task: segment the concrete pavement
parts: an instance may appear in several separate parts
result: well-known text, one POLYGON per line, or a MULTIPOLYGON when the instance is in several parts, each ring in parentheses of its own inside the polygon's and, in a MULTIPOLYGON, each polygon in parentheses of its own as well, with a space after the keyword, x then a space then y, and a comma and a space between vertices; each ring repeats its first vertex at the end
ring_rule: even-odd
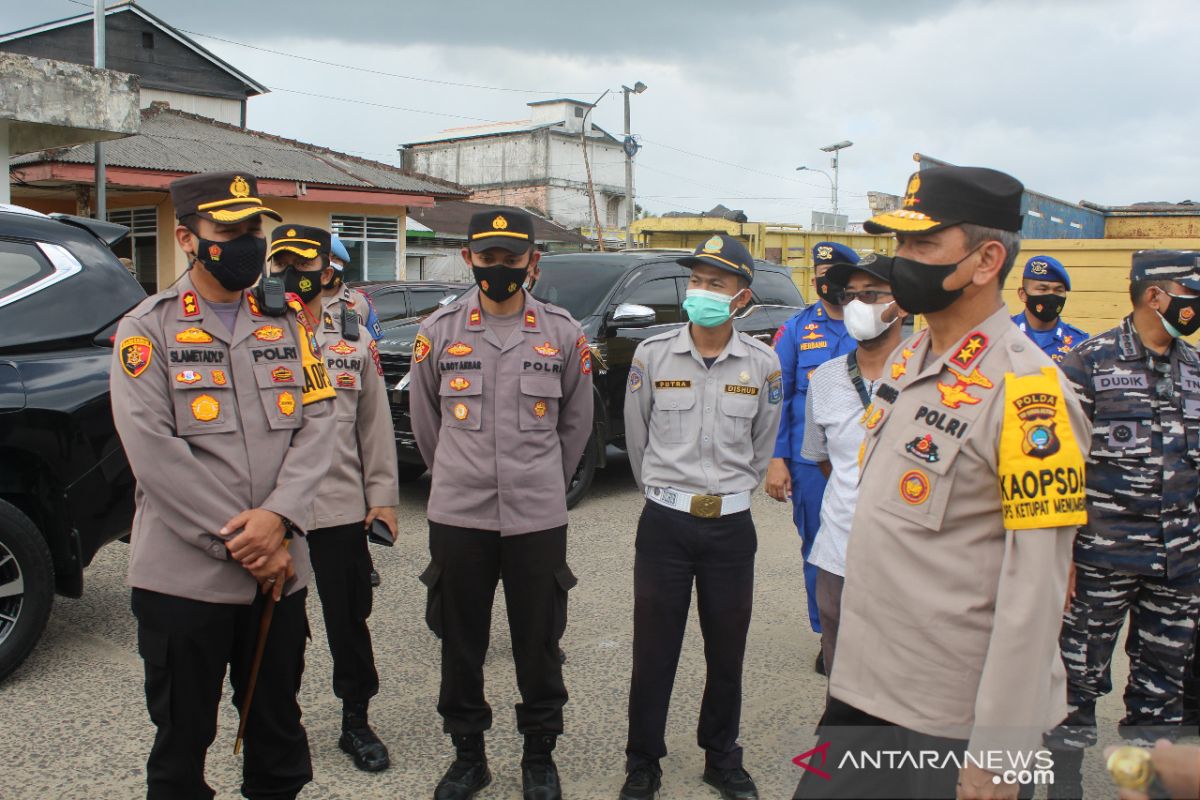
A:
MULTIPOLYGON (((0 687, 0 798, 90 800, 144 797, 144 761, 153 737, 142 694, 142 673, 124 574, 128 549, 116 542, 103 551, 86 573, 85 597, 77 601, 58 598, 48 631, 28 661, 0 687)), ((449 760, 450 748, 436 711, 440 647, 424 623, 425 593, 417 578, 428 560, 424 506, 429 479, 400 487, 401 536, 394 549, 371 547, 382 580, 371 621, 382 688, 371 708, 372 722, 391 751, 393 768, 377 776, 359 772, 337 747, 341 709, 329 686, 331 667, 315 593, 308 602, 312 634, 301 700, 313 753, 315 778, 303 798, 428 798, 449 760)), ((564 649, 568 653, 566 730, 556 754, 567 798, 615 799, 621 783, 631 645, 633 534, 641 505, 623 456, 612 450, 614 457, 570 519, 569 562, 580 582, 571 595, 564 649)), ((824 705, 825 681, 811 670, 819 644, 805 621, 799 547, 788 508, 758 492, 753 506, 759 537, 754 618, 747 651, 742 736, 747 765, 765 799, 790 798, 801 772, 790 759, 815 744, 811 731, 824 705)), ((695 728, 704 679, 700 634, 693 608, 671 708, 662 800, 718 797, 700 781, 704 756, 695 743, 695 728)), ((496 722, 487 739, 494 783, 480 799, 520 798, 520 748, 512 708, 517 696, 502 596, 497 598, 486 676, 496 722)), ((217 739, 208 757, 208 780, 222 799, 239 797, 240 759, 231 754, 237 719, 226 691, 217 739)), ((1116 797, 1099 770, 1099 751, 1090 753, 1088 797, 1116 797)), ((1101 706, 1104 740, 1114 741, 1119 698, 1109 696, 1101 706)), ((1125 658, 1118 656, 1113 685, 1125 685, 1125 658)))

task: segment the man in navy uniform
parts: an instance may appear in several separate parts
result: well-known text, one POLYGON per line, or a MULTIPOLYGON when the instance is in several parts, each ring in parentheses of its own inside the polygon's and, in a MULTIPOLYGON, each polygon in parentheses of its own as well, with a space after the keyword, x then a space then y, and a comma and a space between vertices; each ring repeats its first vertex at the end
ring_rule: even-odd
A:
POLYGON ((1057 363, 1062 361, 1065 354, 1089 337, 1087 333, 1063 320, 1061 314, 1071 287, 1070 279, 1066 269, 1056 258, 1043 255, 1035 255, 1028 260, 1024 268, 1022 284, 1018 289, 1018 297, 1025 306, 1024 311, 1012 317, 1014 323, 1047 355, 1057 363))
MULTIPOLYGON (((814 284, 819 299, 783 324, 775 334, 773 345, 781 362, 783 382, 783 412, 774 452, 765 481, 766 492, 779 502, 793 501, 793 518, 802 542, 803 569, 811 628, 817 633, 821 631, 815 596, 817 570, 807 559, 820 526, 820 507, 827 480, 816 464, 802 456, 806 401, 810 375, 817 367, 829 360, 846 354, 855 348, 856 342, 846 331, 838 298, 840 288, 833 285, 826 274, 834 264, 858 264, 859 258, 853 249, 839 243, 826 241, 817 243, 813 248, 814 284)), ((816 671, 824 675, 824 664, 818 652, 816 671)))

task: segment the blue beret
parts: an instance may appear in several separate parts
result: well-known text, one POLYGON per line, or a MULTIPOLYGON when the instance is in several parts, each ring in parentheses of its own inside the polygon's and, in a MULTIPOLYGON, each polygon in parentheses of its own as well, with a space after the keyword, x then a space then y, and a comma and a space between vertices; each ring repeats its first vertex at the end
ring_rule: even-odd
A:
POLYGON ((1146 250, 1141 250, 1133 253, 1130 281, 1149 280, 1170 280, 1175 281, 1194 291, 1200 291, 1200 251, 1146 250))
POLYGON ((1027 261, 1022 278, 1026 279, 1059 282, 1063 283, 1066 289, 1070 292, 1071 288, 1070 279, 1066 269, 1057 259, 1044 255, 1035 255, 1027 261))
POLYGON ((335 234, 331 240, 331 255, 336 258, 342 261, 344 265, 348 265, 351 261, 349 254, 345 246, 341 241, 339 237, 335 234))
POLYGON ((852 248, 837 242, 824 241, 815 244, 812 251, 814 266, 843 263, 855 264, 859 263, 859 256, 852 248))

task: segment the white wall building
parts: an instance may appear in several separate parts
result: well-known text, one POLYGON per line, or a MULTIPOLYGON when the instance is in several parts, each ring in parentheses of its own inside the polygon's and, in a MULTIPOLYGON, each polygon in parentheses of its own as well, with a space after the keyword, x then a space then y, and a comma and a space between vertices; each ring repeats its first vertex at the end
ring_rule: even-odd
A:
POLYGON ((624 156, 621 141, 591 123, 591 104, 568 99, 530 102, 531 119, 450 129, 431 137, 401 145, 403 168, 472 188, 471 201, 528 208, 569 229, 596 225, 589 200, 587 171, 583 152, 586 145, 600 226, 613 229, 625 223, 624 156))

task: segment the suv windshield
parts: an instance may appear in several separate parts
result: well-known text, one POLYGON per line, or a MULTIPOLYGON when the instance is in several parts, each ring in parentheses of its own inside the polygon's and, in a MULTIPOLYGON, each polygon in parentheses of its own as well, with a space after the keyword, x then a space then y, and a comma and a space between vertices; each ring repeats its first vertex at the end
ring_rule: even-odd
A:
POLYGON ((594 259, 587 256, 573 257, 559 257, 544 259, 540 262, 540 276, 532 294, 538 299, 559 306, 567 311, 577 320, 581 321, 592 315, 616 282, 626 273, 625 265, 608 259, 594 259))

